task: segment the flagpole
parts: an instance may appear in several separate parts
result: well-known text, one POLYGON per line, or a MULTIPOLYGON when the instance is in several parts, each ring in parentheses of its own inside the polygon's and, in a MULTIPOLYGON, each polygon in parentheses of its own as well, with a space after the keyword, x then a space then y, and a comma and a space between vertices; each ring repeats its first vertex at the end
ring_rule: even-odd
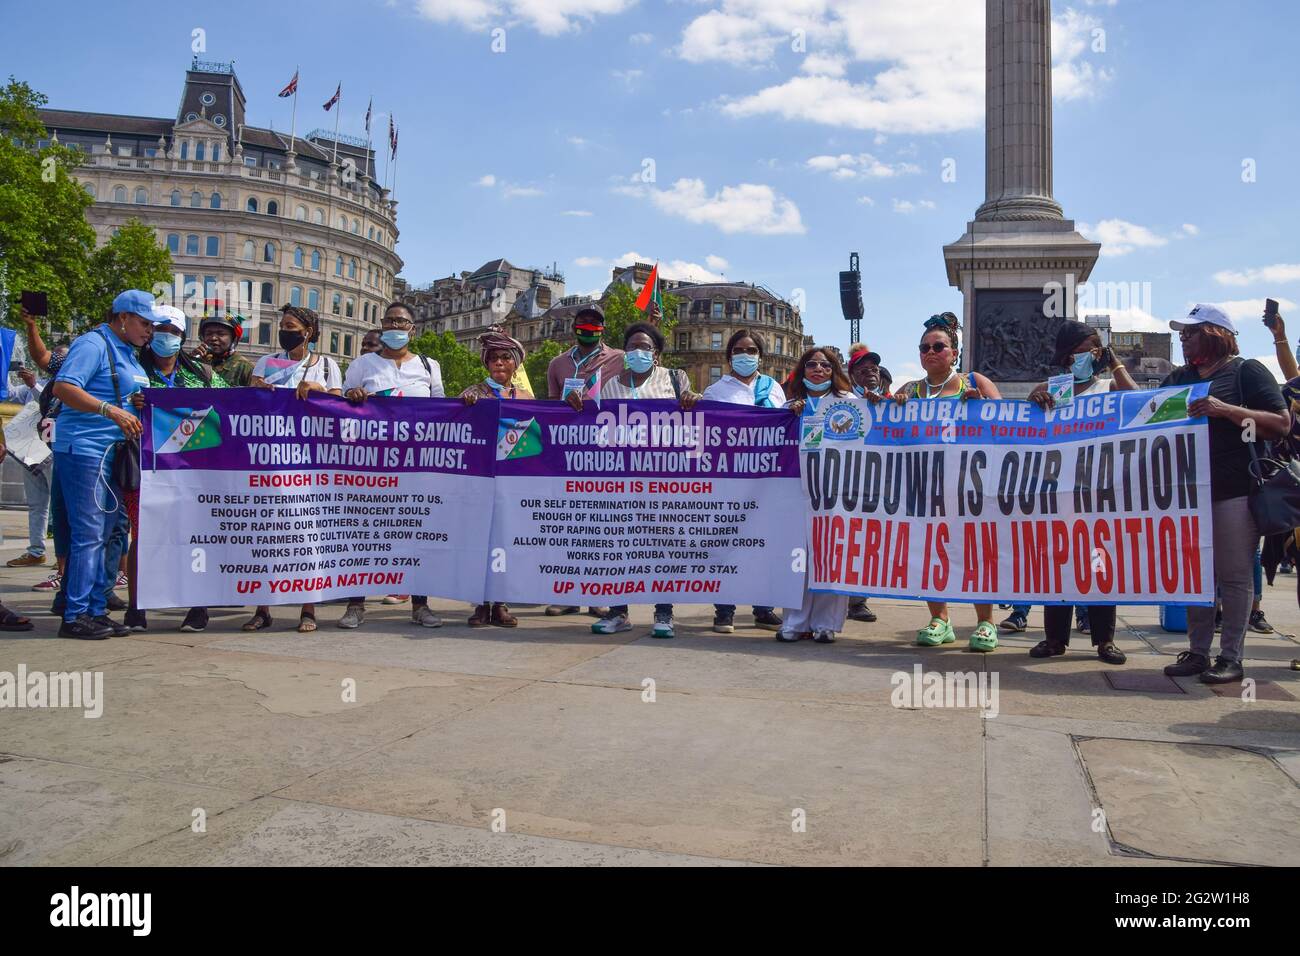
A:
POLYGON ((337 155, 339 118, 341 113, 341 83, 338 88, 339 92, 339 98, 334 107, 336 111, 336 120, 334 134, 334 141, 332 165, 337 165, 337 155))
POLYGON ((298 96, 298 85, 299 69, 296 64, 294 79, 294 89, 292 113, 291 124, 291 135, 290 152, 293 153, 295 149, 296 119, 296 107, 298 96))
POLYGON ((373 157, 371 126, 373 99, 373 94, 371 94, 368 105, 366 120, 367 146, 366 169, 366 178, 368 182, 373 179, 369 167, 373 157))
POLYGON ((393 159, 393 170, 392 191, 392 195, 395 196, 396 186, 396 174, 397 166, 395 156, 395 152, 394 150, 393 159))

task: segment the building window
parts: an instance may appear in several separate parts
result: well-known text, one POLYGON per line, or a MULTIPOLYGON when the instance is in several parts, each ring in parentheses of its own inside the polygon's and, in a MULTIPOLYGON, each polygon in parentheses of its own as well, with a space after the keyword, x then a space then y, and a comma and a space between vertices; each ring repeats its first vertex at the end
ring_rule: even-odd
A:
POLYGON ((295 247, 294 254, 294 266, 297 268, 302 268, 304 256, 303 251, 301 247, 295 247))
MULTIPOLYGON (((258 330, 258 344, 264 346, 270 344, 271 321, 259 321, 258 330)), ((264 301, 270 302, 269 299, 264 301)))
POLYGON ((347 220, 345 216, 341 215, 340 214, 338 222, 338 227, 342 230, 346 231, 347 227, 347 220))
POLYGON ((677 351, 688 351, 690 348, 690 337, 689 333, 679 333, 677 336, 677 351))
POLYGON ((350 318, 354 317, 354 301, 350 296, 346 301, 346 308, 345 312, 346 316, 350 318))
POLYGON ((322 209, 318 208, 314 210, 313 217, 313 222, 317 224, 324 225, 324 213, 322 209))
POLYGON ((275 263, 275 247, 273 243, 268 242, 264 244, 263 253, 263 261, 269 263, 275 263))
POLYGON ((195 160, 200 162, 205 160, 205 141, 200 141, 196 144, 195 153, 195 160))
POLYGON ((330 339, 330 352, 336 354, 339 352, 339 331, 332 331, 330 339))
POLYGON ((354 219, 352 226, 352 231, 355 235, 360 233, 360 224, 359 220, 354 219))
POLYGON ((342 276, 343 272, 343 258, 340 254, 336 259, 336 263, 335 272, 336 276, 342 276))
POLYGON ((373 226, 368 229, 368 238, 373 241, 375 237, 374 227, 373 226))
POLYGON ((206 106, 212 106, 215 102, 215 95, 210 92, 204 92, 200 98, 201 103, 206 106))
POLYGON ((320 305, 320 295, 319 290, 312 288, 308 294, 308 307, 315 311, 319 309, 320 305))
POLYGON ((784 337, 778 334, 775 338, 775 354, 780 355, 784 355, 784 337))
POLYGON ((334 293, 332 297, 331 312, 336 315, 340 314, 342 296, 338 293, 334 293))
POLYGON ((170 196, 170 206, 179 207, 181 203, 181 195, 179 190, 173 190, 170 196))
POLYGON ((246 203, 246 211, 252 213, 258 213, 258 201, 256 197, 249 197, 246 203))
POLYGON ((220 248, 220 241, 218 236, 206 236, 206 242, 205 255, 211 257, 216 257, 220 255, 219 246, 220 248))
POLYGON ((240 280, 239 285, 239 297, 238 308, 241 312, 245 309, 250 309, 253 301, 253 285, 251 280, 240 280))
POLYGON ((118 186, 114 187, 113 196, 113 201, 120 203, 127 203, 127 190, 125 186, 118 186))
MULTIPOLYGON (((213 162, 219 162, 221 157, 221 145, 219 142, 212 145, 212 153, 211 158, 213 162)), ((215 119, 216 125, 224 127, 225 121, 223 116, 218 115, 215 119)))
POLYGON ((758 312, 757 302, 746 302, 746 319, 752 322, 757 320, 758 312))
POLYGON ((711 384, 717 382, 721 378, 722 370, 720 366, 710 366, 709 380, 711 384))
POLYGON ((353 259, 349 260, 348 277, 350 279, 355 279, 357 270, 357 260, 353 259))
POLYGON ((170 253, 175 254, 179 254, 179 250, 180 244, 179 235, 174 233, 167 236, 167 247, 170 253))
POLYGON ((311 257, 311 270, 319 272, 321 269, 321 255, 319 250, 313 250, 311 257))
POLYGON ((219 192, 213 192, 210 197, 210 209, 220 209, 222 206, 222 201, 219 192))
POLYGON ((250 261, 254 260, 255 246, 253 240, 250 239, 245 241, 243 248, 243 259, 250 261))
POLYGON ((199 238, 196 234, 191 234, 186 237, 185 255, 190 256, 199 256, 199 238))
POLYGON ((201 193, 196 190, 192 192, 190 199, 190 204, 191 208, 201 208, 203 200, 201 193))
POLYGON ((189 141, 184 139, 181 143, 180 156, 181 160, 187 160, 189 157, 189 141))
POLYGON ((146 190, 142 187, 137 187, 134 194, 134 202, 137 204, 148 204, 148 198, 146 190))
POLYGON ((267 202, 266 210, 266 214, 270 216, 278 216, 278 202, 271 200, 267 202))
POLYGON ((346 356, 351 357, 353 353, 353 336, 350 334, 345 334, 343 341, 343 354, 346 356))
POLYGON ((205 299, 215 299, 217 295, 217 277, 209 275, 204 277, 204 295, 205 299))
POLYGON ((274 285, 270 282, 265 282, 261 283, 260 302, 263 304, 274 304, 274 285))
POLYGON ((720 350, 722 347, 722 332, 711 332, 711 342, 710 346, 712 350, 720 350))
POLYGON ((713 318, 718 319, 723 318, 723 302, 719 300, 712 302, 712 310, 711 314, 713 318))
POLYGON ((93 199, 97 199, 97 190, 94 183, 87 182, 83 184, 84 187, 89 196, 93 199))
POLYGON ((295 212, 295 218, 300 221, 307 222, 307 208, 303 205, 298 205, 295 212))
POLYGON ((295 285, 291 286, 290 297, 290 303, 294 306, 302 306, 302 292, 301 287, 295 285))

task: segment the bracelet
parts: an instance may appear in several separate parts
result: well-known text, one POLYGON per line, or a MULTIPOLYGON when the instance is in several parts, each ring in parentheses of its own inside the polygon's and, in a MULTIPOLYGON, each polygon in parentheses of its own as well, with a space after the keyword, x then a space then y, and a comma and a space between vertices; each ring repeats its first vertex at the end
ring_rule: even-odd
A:
POLYGON ((109 403, 106 401, 101 401, 98 411, 98 414, 103 417, 107 417, 107 408, 109 407, 109 403))
POLYGON ((1288 345, 1289 343, 1284 339, 1275 339, 1273 344, 1278 345, 1288 345))

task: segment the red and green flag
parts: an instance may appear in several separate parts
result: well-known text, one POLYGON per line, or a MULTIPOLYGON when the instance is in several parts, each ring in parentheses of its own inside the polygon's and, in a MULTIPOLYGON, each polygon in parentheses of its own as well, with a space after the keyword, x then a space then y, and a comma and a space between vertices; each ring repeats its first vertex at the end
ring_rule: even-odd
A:
POLYGON ((639 310, 646 311, 652 303, 656 308, 656 313, 662 317, 663 305, 662 298, 659 287, 658 274, 658 268, 657 263, 653 268, 635 303, 635 307, 639 310))

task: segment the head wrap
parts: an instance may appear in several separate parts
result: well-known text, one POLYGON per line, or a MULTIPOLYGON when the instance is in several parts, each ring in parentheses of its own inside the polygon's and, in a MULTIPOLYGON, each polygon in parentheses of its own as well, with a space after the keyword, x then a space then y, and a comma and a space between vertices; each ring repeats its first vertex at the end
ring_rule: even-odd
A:
POLYGON ((491 352, 501 350, 508 351, 514 356, 517 366, 522 366, 525 358, 525 352, 521 343, 507 334, 501 326, 493 326, 479 336, 481 360, 486 368, 488 361, 488 357, 491 352))

